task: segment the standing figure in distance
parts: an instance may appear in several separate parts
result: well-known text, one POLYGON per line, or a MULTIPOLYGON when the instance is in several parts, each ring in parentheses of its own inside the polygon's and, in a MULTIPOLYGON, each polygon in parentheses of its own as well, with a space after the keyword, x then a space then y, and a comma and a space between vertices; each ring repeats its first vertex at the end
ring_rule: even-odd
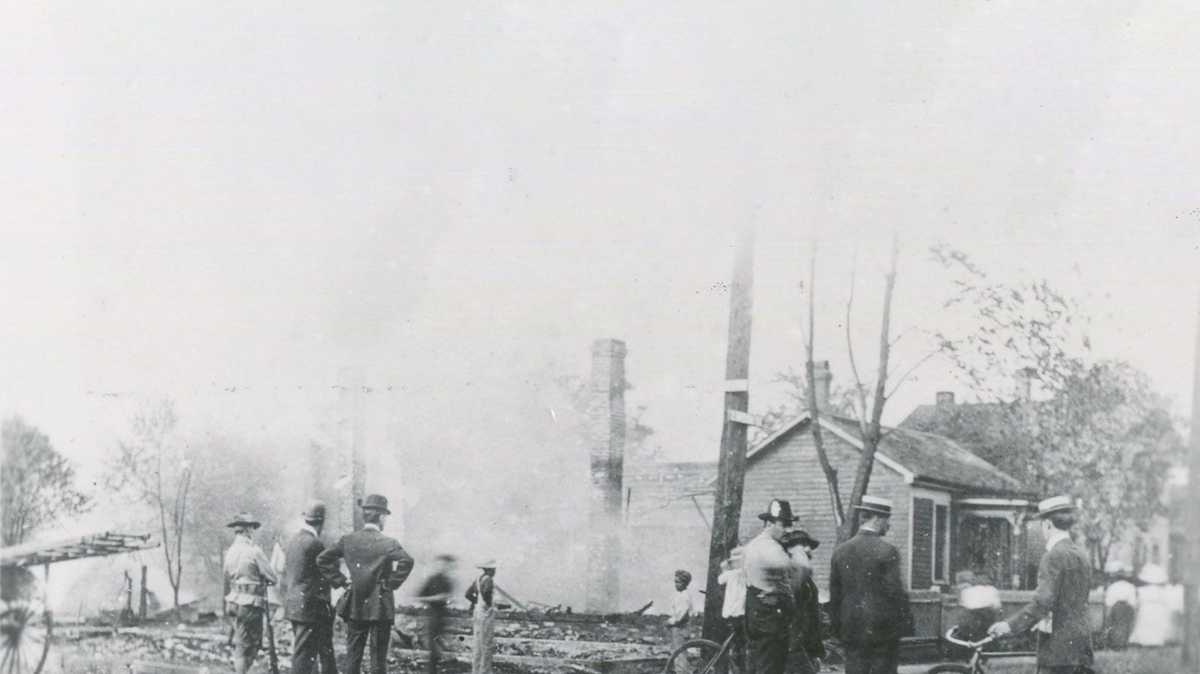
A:
POLYGON ((783 674, 788 654, 790 621, 795 608, 791 582, 792 561, 780 542, 796 521, 788 501, 776 499, 770 502, 767 511, 758 515, 764 524, 763 530, 744 547, 743 557, 747 583, 746 607, 746 629, 749 648, 750 671, 756 674, 783 674))
POLYGON ((493 559, 476 565, 482 572, 467 590, 464 597, 470 602, 473 624, 472 674, 492 674, 492 665, 494 646, 494 623, 496 610, 493 603, 494 579, 497 564, 493 559))
POLYGON ((341 537, 335 545, 326 549, 317 556, 317 564, 326 580, 334 587, 348 588, 339 600, 337 612, 347 625, 348 674, 360 674, 364 652, 369 639, 372 645, 369 663, 370 674, 383 674, 386 670, 391 627, 395 616, 394 591, 401 586, 412 570, 414 563, 398 542, 382 533, 389 511, 387 498, 371 493, 361 503, 364 528, 341 537), (339 562, 344 559, 351 575, 349 579, 340 571, 339 562))
MULTIPOLYGON (((674 572, 674 581, 675 593, 673 597, 670 616, 668 622, 672 651, 678 649, 688 640, 689 634, 688 624, 692 613, 692 603, 688 588, 692 579, 690 572, 681 569, 674 572)), ((686 652, 676 659, 676 674, 686 674, 690 671, 686 652)))
POLYGON ((436 557, 434 571, 426 580, 417 599, 425 603, 429 610, 426 628, 426 636, 429 658, 427 669, 428 674, 436 674, 441 654, 441 646, 440 639, 444 631, 447 613, 447 606, 452 588, 452 581, 455 559, 451 554, 441 554, 436 557))
POLYGON ((292 623, 294 640, 292 666, 292 674, 310 674, 319 670, 323 674, 337 674, 333 646, 333 627, 334 615, 330 599, 330 587, 317 565, 317 558, 326 547, 320 536, 326 516, 326 505, 315 500, 302 515, 305 525, 288 541, 285 556, 285 617, 292 623))
POLYGON ((900 554, 896 547, 881 539, 889 531, 892 505, 890 500, 864 494, 859 505, 860 526, 856 535, 836 548, 832 556, 830 576, 830 608, 833 630, 845 647, 846 674, 897 674, 900 638, 911 633, 913 621, 909 599, 902 580, 900 554))
POLYGON ((1128 645, 1136 617, 1137 599, 1137 589, 1128 579, 1128 574, 1123 563, 1118 560, 1109 560, 1104 569, 1110 583, 1106 586, 1104 600, 1106 611, 1106 635, 1109 648, 1122 651, 1128 645))
POLYGON ((254 531, 262 525, 248 513, 242 511, 226 526, 234 530, 234 540, 224 557, 223 571, 230 580, 230 592, 225 598, 228 612, 235 616, 234 639, 235 643, 234 667, 236 674, 245 674, 251 667, 262 645, 264 619, 267 608, 267 586, 279 581, 264 552, 253 540, 254 531))
POLYGON ((1070 530, 1075 522, 1075 506, 1068 496, 1056 496, 1039 502, 1038 508, 1047 547, 1039 564, 1036 594, 1033 601, 1006 620, 994 624, 988 629, 989 634, 999 637, 1026 630, 1048 617, 1051 621, 1051 633, 1039 640, 1037 661, 1039 670, 1059 674, 1080 674, 1092 672, 1093 652, 1088 612, 1091 567, 1088 554, 1070 539, 1070 530))

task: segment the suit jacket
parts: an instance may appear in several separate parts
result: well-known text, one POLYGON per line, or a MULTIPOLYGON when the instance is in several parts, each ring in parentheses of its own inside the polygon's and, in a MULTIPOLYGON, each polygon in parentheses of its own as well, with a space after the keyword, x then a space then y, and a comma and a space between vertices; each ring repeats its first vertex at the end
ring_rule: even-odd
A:
POLYGON ((286 618, 294 622, 319 623, 332 621, 333 615, 330 599, 330 585, 317 566, 317 557, 325 548, 325 544, 309 530, 303 529, 288 541, 286 549, 285 583, 286 593, 284 600, 286 618))
POLYGON ((830 580, 830 611, 834 633, 848 646, 882 645, 895 642, 912 632, 912 614, 907 593, 902 582, 900 556, 896 547, 884 541, 876 532, 861 529, 856 536, 836 548, 832 556, 830 580))
POLYGON ((414 562, 396 540, 373 528, 365 528, 343 536, 335 545, 326 549, 317 556, 317 564, 326 580, 335 587, 347 587, 346 593, 339 601, 337 614, 345 620, 364 621, 393 621, 395 613, 394 591, 400 587, 413 569, 414 562), (349 580, 342 574, 337 562, 344 558, 350 571, 349 580))
POLYGON ((1043 666, 1060 666, 1091 665, 1093 658, 1088 610, 1088 598, 1091 568, 1087 554, 1068 538, 1059 541, 1042 556, 1039 566, 1037 588, 1034 599, 1007 621, 1014 632, 1026 631, 1052 611, 1052 633, 1039 642, 1038 663, 1043 666))

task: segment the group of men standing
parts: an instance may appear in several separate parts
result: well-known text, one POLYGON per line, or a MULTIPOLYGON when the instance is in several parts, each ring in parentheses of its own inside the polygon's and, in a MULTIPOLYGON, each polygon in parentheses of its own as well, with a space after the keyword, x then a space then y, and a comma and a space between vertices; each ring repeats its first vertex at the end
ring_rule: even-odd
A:
MULTIPOLYGON (((745 546, 742 555, 746 585, 744 626, 749 653, 745 660, 748 671, 754 674, 816 673, 822 652, 819 620, 815 620, 816 587, 812 584, 812 566, 806 563, 819 542, 794 527, 797 520, 788 501, 774 499, 762 515, 763 530, 745 546)), ((889 531, 893 505, 887 499, 866 495, 856 507, 859 523, 857 533, 834 550, 830 566, 828 610, 833 634, 844 648, 846 674, 896 674, 900 640, 913 632, 913 616, 901 572, 900 550, 882 539, 889 531)), ((1075 506, 1067 496, 1044 499, 1037 507, 1047 543, 1039 568, 1035 599, 1009 618, 991 625, 987 633, 995 639, 1043 624, 1047 635, 1038 641, 1038 671, 1060 674, 1092 673, 1093 652, 1087 614, 1087 598, 1090 585, 1090 565, 1085 551, 1072 541, 1069 532, 1075 521, 1075 506)))
MULTIPOLYGON (((293 674, 337 673, 333 644, 334 616, 343 619, 347 630, 347 673, 361 674, 365 655, 369 673, 385 673, 395 611, 394 593, 413 571, 414 561, 397 540, 382 533, 390 511, 386 497, 372 493, 360 502, 363 526, 327 546, 321 537, 327 509, 322 502, 314 502, 303 513, 304 525, 286 544, 284 567, 284 615, 293 627, 293 674), (331 589, 344 588, 335 607, 331 600, 331 589), (349 575, 342 571, 343 561, 349 575)), ((267 588, 281 581, 260 547, 253 542, 253 532, 262 525, 248 513, 240 513, 228 526, 234 530, 234 540, 224 558, 224 571, 231 581, 230 592, 226 597, 227 613, 234 618, 234 666, 237 674, 245 674, 258 656, 268 609, 267 588)), ((433 572, 426 580, 419 598, 429 606, 429 671, 436 672, 441 649, 438 640, 443 628, 452 585, 453 556, 439 555, 433 572)), ((482 564, 483 573, 466 594, 476 616, 476 631, 487 631, 488 637, 482 644, 477 633, 474 672, 491 674, 490 622, 483 626, 478 618, 495 616, 492 600, 494 561, 482 564)))

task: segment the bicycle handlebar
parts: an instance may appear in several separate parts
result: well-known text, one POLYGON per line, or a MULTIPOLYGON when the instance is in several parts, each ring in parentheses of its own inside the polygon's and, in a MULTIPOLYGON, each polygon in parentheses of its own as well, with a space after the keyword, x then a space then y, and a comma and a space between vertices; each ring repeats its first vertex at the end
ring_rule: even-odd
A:
POLYGON ((979 641, 972 642, 956 639, 953 635, 958 626, 954 626, 949 629, 945 635, 945 640, 953 644, 975 650, 980 649, 987 644, 995 640, 995 636, 989 636, 979 641))

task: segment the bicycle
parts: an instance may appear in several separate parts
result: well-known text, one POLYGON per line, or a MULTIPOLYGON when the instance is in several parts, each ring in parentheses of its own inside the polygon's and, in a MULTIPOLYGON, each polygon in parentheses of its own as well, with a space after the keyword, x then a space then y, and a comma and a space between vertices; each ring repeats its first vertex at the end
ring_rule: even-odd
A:
POLYGON ((990 635, 979 641, 971 642, 958 639, 953 635, 957 629, 957 625, 948 630, 944 638, 949 643, 973 650, 972 654, 967 663, 941 663, 927 670, 926 674, 986 674, 990 671, 986 663, 992 659, 1018 657, 1036 655, 1033 651, 983 651, 984 647, 996 639, 990 635))
POLYGON ((663 674, 673 674, 684 670, 690 674, 741 674, 746 671, 744 663, 739 663, 732 652, 732 645, 739 629, 732 629, 721 644, 702 638, 687 640, 670 654, 664 667, 663 674), (687 666, 683 667, 684 662, 687 666))

